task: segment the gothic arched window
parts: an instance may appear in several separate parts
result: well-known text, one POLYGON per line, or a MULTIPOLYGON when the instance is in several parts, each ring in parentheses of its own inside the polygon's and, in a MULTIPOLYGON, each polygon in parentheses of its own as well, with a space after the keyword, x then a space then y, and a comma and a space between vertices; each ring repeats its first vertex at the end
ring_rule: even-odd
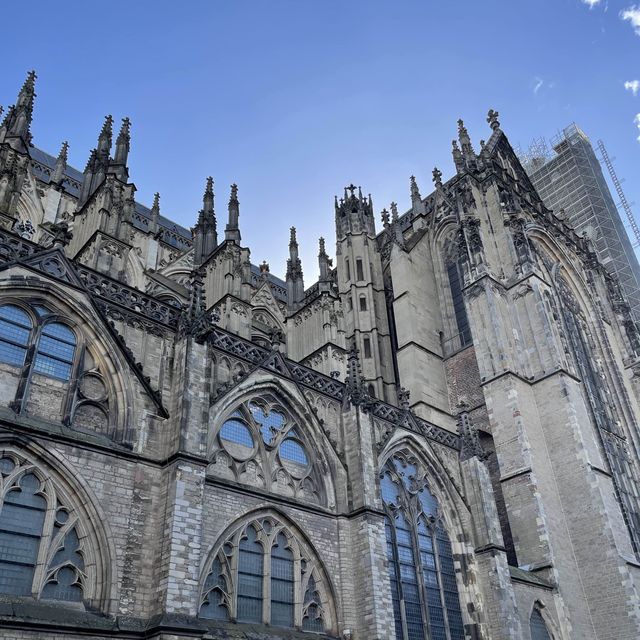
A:
POLYGON ((450 238, 445 242, 443 252, 444 268, 446 275, 446 281, 444 285, 448 285, 451 297, 451 307, 452 311, 451 326, 447 342, 449 350, 455 350, 471 344, 472 336, 464 300, 463 285, 464 281, 463 266, 459 258, 458 246, 454 238, 450 238))
POLYGON ((288 528, 274 518, 267 516, 244 525, 230 535, 217 551, 206 573, 200 605, 199 616, 206 619, 234 620, 238 622, 270 624, 276 626, 318 632, 325 631, 331 623, 330 605, 323 575, 318 563, 288 528))
POLYGON ((381 477, 381 491, 386 513, 386 534, 390 584, 397 640, 464 640, 465 635, 458 593, 451 545, 442 520, 438 502, 428 489, 424 474, 415 458, 397 453, 385 464, 381 477))
POLYGON ((70 380, 76 348, 76 336, 70 328, 54 319, 52 312, 42 305, 35 305, 30 309, 33 315, 28 314, 26 310, 14 304, 0 305, 0 361, 15 366, 26 367, 26 376, 33 372, 65 381, 70 380), (28 349, 33 346, 33 350, 28 349))
POLYGON ((79 520, 72 507, 66 503, 49 478, 32 464, 12 451, 0 451, 0 593, 38 598, 79 602, 84 599, 87 580, 85 561, 85 550, 78 531, 79 520))
POLYGON ((531 640, 552 640, 552 638, 548 631, 547 627, 539 610, 534 606, 530 619, 530 628, 531 640))
POLYGON ((216 435, 210 471, 219 475, 228 476, 237 481, 318 504, 325 504, 326 500, 323 479, 319 469, 319 462, 316 454, 305 438, 300 424, 287 409, 269 393, 244 402, 234 410, 224 422, 216 435))

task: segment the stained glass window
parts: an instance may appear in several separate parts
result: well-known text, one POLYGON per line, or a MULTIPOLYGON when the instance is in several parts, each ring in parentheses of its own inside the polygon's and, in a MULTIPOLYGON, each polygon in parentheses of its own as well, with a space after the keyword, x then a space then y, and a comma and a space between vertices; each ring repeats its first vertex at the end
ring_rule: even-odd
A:
POLYGON ((262 622, 263 572, 263 547, 257 540, 257 535, 254 527, 247 527, 246 536, 240 542, 238 564, 237 618, 240 622, 262 622))
POLYGON ((457 587, 453 557, 450 541, 441 521, 437 501, 428 488, 416 461, 397 455, 387 462, 381 477, 381 495, 387 511, 386 536, 390 586, 397 640, 464 640, 464 629, 457 587))
POLYGON ((287 538, 280 532, 271 551, 271 624, 284 627, 293 627, 294 623, 294 569, 293 554, 287 546, 287 538))

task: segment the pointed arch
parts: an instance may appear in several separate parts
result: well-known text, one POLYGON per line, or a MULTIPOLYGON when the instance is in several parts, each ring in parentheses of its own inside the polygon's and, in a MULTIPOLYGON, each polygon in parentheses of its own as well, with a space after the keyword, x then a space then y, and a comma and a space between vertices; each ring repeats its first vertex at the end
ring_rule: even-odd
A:
POLYGON ((32 597, 36 599, 81 602, 106 614, 113 613, 118 602, 116 557, 113 538, 108 529, 107 519, 93 493, 77 471, 58 453, 22 438, 8 434, 0 436, 0 537, 4 537, 0 560, 5 578, 0 583, 0 588, 6 593, 32 597), (32 518, 15 518, 16 507, 25 502, 29 495, 40 498, 28 510, 42 513, 39 520, 32 518), (13 542, 20 550, 21 572, 5 571, 16 566, 10 551, 13 542))
POLYGON ((269 507, 250 511, 229 525, 209 552, 202 566, 200 581, 199 617, 268 624, 305 630, 335 633, 337 625, 334 588, 318 553, 306 535, 286 515, 276 508, 269 507))
POLYGON ((210 472, 242 482, 249 482, 266 490, 310 502, 332 509, 336 506, 336 474, 339 470, 340 462, 331 455, 332 447, 319 425, 306 398, 281 380, 255 371, 219 400, 209 426, 208 445, 208 456, 211 462, 210 472))
POLYGON ((430 637, 464 640, 463 593, 462 571, 470 568, 459 561, 459 555, 470 551, 462 548, 463 529, 450 482, 445 481, 446 474, 425 446, 416 446, 416 440, 410 436, 394 441, 380 458, 380 493, 386 517, 386 532, 390 590, 394 613, 396 636, 398 640, 422 637, 428 630, 430 637))
POLYGON ((541 600, 538 599, 533 602, 528 618, 528 625, 531 636, 531 640, 557 640, 561 637, 560 632, 556 623, 550 615, 546 606, 541 600))
MULTIPOLYGON (((15 304, 28 311, 34 322, 61 322, 68 326, 77 338, 71 375, 66 385, 61 391, 61 422, 82 430, 89 429, 84 425, 91 425, 91 432, 119 442, 131 442, 131 436, 128 425, 136 423, 130 411, 134 405, 134 389, 131 383, 132 376, 128 375, 129 366, 119 347, 110 340, 108 332, 96 330, 102 323, 84 295, 65 288, 54 281, 32 278, 27 289, 17 286, 7 279, 0 284, 4 304, 15 304)), ((29 383, 25 376, 30 372, 22 371, 23 382, 16 388, 13 401, 19 410, 28 401, 29 383)))

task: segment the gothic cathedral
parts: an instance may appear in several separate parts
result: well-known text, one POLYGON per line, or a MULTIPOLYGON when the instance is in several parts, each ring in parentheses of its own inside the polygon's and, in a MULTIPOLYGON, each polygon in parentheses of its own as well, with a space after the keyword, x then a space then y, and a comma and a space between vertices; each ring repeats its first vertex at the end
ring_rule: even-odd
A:
POLYGON ((254 265, 241 238, 238 187, 231 185, 225 228, 219 230, 211 177, 192 231, 162 216, 158 195, 149 209, 137 201, 128 168, 131 123, 125 118, 113 145, 113 118, 107 117, 83 173, 68 165, 66 143, 56 158, 34 146, 30 132, 35 96, 35 73, 30 73, 0 128, 0 637, 23 640, 109 639, 580 640, 637 640, 640 636, 640 335, 617 281, 597 259, 593 245, 544 206, 515 155, 494 111, 488 112, 489 138, 474 148, 462 120, 453 147, 454 174, 447 180, 434 169, 432 193, 423 197, 413 176, 410 181, 411 210, 401 213, 392 203, 377 230, 372 199, 352 184, 335 201, 336 246, 333 260, 320 238, 318 281, 305 286, 295 229, 291 229, 286 280, 271 275, 268 264, 254 265))

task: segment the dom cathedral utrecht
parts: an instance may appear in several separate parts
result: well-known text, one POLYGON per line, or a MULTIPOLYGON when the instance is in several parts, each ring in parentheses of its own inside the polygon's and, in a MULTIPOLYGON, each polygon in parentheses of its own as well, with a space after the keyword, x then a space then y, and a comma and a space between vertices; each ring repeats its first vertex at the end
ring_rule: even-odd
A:
POLYGON ((451 178, 434 169, 432 192, 425 196, 410 178, 411 209, 375 212, 371 197, 352 184, 335 201, 335 258, 320 238, 318 282, 305 283, 293 227, 285 281, 271 274, 267 264, 255 265, 242 241, 238 187, 232 184, 221 213, 210 177, 191 231, 162 216, 158 195, 149 209, 137 201, 129 172, 130 122, 115 128, 107 116, 83 173, 67 165, 66 143, 56 157, 37 148, 31 134, 36 78, 31 72, 0 126, 0 637, 15 640, 122 639, 565 640, 637 640, 640 636, 640 335, 618 283, 599 262, 592 244, 544 206, 511 147, 495 111, 488 112, 487 140, 474 144, 459 120, 451 178))

